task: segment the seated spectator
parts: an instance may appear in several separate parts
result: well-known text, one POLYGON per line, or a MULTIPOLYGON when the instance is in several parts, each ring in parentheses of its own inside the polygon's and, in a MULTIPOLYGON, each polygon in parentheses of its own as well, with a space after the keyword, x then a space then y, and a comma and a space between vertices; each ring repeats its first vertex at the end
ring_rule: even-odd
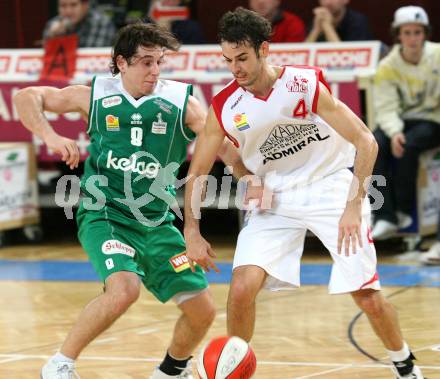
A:
MULTIPOLYGON (((204 44, 206 41, 203 31, 199 22, 191 18, 184 19, 178 18, 173 19, 168 17, 157 19, 154 18, 150 8, 150 16, 144 17, 143 22, 157 22, 169 30, 174 34, 181 44, 204 44)), ((150 6, 155 7, 157 3, 161 3, 162 6, 170 7, 185 6, 189 6, 190 0, 154 0, 150 6)))
POLYGON ((440 265, 440 212, 439 212, 437 237, 437 241, 432 245, 428 252, 422 254, 420 258, 421 262, 426 265, 440 265))
POLYGON ((420 153, 440 145, 440 44, 429 42, 430 28, 428 17, 423 8, 414 6, 400 7, 395 13, 391 29, 396 42, 389 55, 380 61, 375 78, 375 114, 378 128, 373 132, 380 148, 374 171, 375 175, 383 175, 386 179, 386 186, 377 188, 384 196, 384 205, 374 212, 375 220, 372 236, 376 240, 389 238, 395 234, 398 229, 408 227, 412 222, 411 216, 416 196, 416 182, 420 153))
POLYGON ((53 38, 59 36, 74 34, 78 35, 78 47, 102 47, 111 46, 116 30, 110 18, 103 14, 90 8, 89 0, 58 0, 58 15, 47 22, 43 34, 43 39, 53 38))
POLYGON ((280 0, 249 0, 249 8, 269 20, 272 24, 272 31, 271 42, 275 43, 288 42, 303 42, 305 38, 305 26, 303 21, 296 15, 290 12, 282 10, 280 7, 280 0))
POLYGON ((357 41, 372 40, 373 36, 370 30, 368 20, 366 16, 348 7, 349 0, 319 0, 320 6, 313 9, 314 17, 313 22, 309 29, 310 31, 306 39, 307 42, 324 42, 357 41))

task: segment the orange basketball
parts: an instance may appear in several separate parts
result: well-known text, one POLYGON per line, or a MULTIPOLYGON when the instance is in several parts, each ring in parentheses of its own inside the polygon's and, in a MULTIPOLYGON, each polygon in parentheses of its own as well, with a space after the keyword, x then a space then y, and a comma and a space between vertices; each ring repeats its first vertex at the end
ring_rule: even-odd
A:
POLYGON ((210 341, 203 349, 199 356, 197 367, 198 373, 201 379, 247 379, 252 377, 256 369, 256 358, 253 351, 247 342, 236 336, 229 337, 225 336, 218 337, 210 341))

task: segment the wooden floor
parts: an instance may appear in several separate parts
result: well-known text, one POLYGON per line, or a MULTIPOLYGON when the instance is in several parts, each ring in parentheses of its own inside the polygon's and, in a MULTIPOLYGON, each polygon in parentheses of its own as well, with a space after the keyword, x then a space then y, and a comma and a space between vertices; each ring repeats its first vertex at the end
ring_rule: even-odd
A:
MULTIPOLYGON (((277 293, 262 292, 258 300, 256 333, 252 343, 258 362, 256 378, 280 379, 319 378, 339 379, 350 378, 375 379, 394 378, 386 362, 386 355, 381 345, 370 329, 364 316, 354 321, 358 311, 348 296, 329 296, 325 286, 305 286, 299 290, 277 293), (350 323, 354 324, 353 339, 364 351, 384 362, 378 363, 360 353, 348 338, 350 323)), ((46 359, 56 351, 81 308, 101 291, 101 284, 97 282, 13 281, 0 281, 0 379, 34 379, 39 377, 39 370, 46 359)), ((144 290, 141 299, 117 323, 84 351, 77 363, 77 368, 82 379, 146 379, 161 359, 168 344, 173 326, 178 314, 173 304, 161 305, 144 290)), ((388 287, 383 290, 392 300, 399 312, 401 325, 406 339, 411 345, 427 378, 431 379, 440 378, 440 289, 436 287, 388 287)), ((0 259, 24 259, 85 260, 79 245, 69 243, 37 246, 22 246, 0 249, 0 259)), ((215 283, 211 287, 218 309, 218 315, 206 339, 225 334, 225 307, 228 285, 215 283)), ((221 260, 228 260, 232 253, 232 245, 215 245, 221 260)))

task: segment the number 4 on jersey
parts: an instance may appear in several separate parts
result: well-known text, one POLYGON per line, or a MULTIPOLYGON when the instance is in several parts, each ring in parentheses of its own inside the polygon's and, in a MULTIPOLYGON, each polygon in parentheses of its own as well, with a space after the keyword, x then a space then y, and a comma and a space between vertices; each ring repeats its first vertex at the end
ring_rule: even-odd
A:
POLYGON ((300 99, 298 103, 293 112, 293 117, 296 118, 305 118, 308 114, 306 107, 306 105, 304 99, 300 99))

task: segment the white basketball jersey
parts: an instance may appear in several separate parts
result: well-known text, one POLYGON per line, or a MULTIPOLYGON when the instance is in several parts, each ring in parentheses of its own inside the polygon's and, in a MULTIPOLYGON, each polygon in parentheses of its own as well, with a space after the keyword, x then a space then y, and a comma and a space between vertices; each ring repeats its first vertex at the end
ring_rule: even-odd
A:
POLYGON ((320 69, 306 66, 290 66, 284 67, 267 98, 258 97, 241 87, 235 80, 231 82, 213 98, 212 105, 217 118, 225 133, 238 149, 245 165, 252 173, 265 178, 265 183, 274 190, 282 190, 311 182, 353 165, 355 148, 316 114, 320 81, 329 88, 320 69))

